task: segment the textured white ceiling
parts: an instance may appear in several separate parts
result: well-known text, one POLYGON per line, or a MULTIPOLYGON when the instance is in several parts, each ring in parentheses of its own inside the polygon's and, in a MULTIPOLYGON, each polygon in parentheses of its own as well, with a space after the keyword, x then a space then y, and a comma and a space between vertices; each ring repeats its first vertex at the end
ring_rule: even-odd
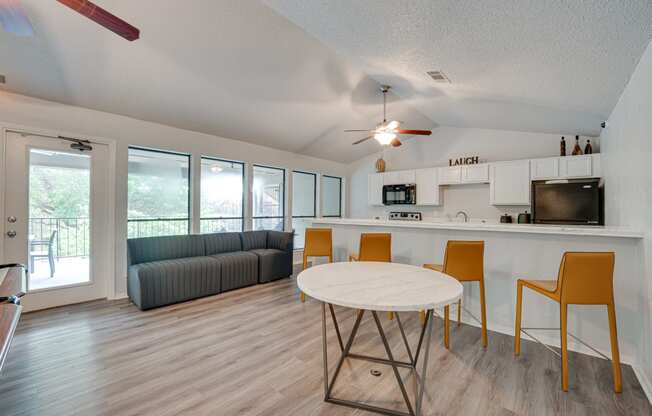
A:
POLYGON ((222 0, 95 0, 102 6, 142 29, 141 39, 131 44, 53 1, 22 0, 38 34, 33 39, 17 38, 0 30, 0 73, 8 77, 0 89, 236 139, 342 162, 350 162, 380 149, 373 140, 356 147, 350 145, 359 135, 341 133, 344 128, 371 127, 381 119, 379 82, 392 84, 401 99, 389 102, 389 117, 405 121, 412 128, 432 128, 439 125, 482 127, 556 133, 598 134, 600 121, 608 116, 652 33, 652 4, 651 0, 569 1, 556 0, 412 1, 348 0, 309 1, 293 0, 222 0), (423 72, 442 68, 454 82, 450 85, 434 84, 423 72))
POLYGON ((552 133, 573 132, 589 135, 598 135, 600 121, 606 119, 615 105, 643 51, 652 37, 652 0, 415 0, 393 1, 363 0, 263 0, 270 6, 343 55, 356 62, 377 81, 395 85, 397 94, 408 100, 412 106, 440 125, 480 127, 552 133), (424 73, 429 70, 443 70, 453 82, 449 85, 436 84, 424 73))
MULTIPOLYGON (((379 145, 373 141, 354 147, 350 143, 363 136, 354 133, 344 134, 343 128, 371 128, 382 119, 382 99, 378 83, 301 29, 260 2, 251 0, 192 0, 141 0, 137 1, 97 0, 96 3, 140 28, 141 39, 130 43, 54 1, 22 0, 37 33, 35 38, 19 38, 0 30, 0 74, 7 75, 7 83, 1 89, 63 103, 95 109, 337 161, 349 162, 379 150, 379 145)), ((399 101, 390 104, 390 115, 408 122, 415 128, 432 128, 433 122, 399 101)))

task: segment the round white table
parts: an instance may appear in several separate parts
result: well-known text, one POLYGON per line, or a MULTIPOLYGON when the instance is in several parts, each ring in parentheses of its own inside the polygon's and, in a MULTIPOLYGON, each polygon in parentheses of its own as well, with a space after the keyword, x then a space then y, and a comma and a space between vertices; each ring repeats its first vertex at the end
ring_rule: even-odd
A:
POLYGON ((384 414, 399 416, 411 416, 420 415, 426 376, 428 358, 431 341, 434 308, 448 305, 456 302, 461 298, 463 291, 461 283, 455 279, 440 272, 415 266, 395 263, 367 262, 344 262, 319 265, 302 271, 297 278, 297 285, 303 293, 322 302, 322 334, 324 377, 324 401, 332 403, 384 414), (360 402, 335 398, 331 393, 343 363, 346 358, 364 360, 391 366, 397 380, 407 408, 407 412, 383 408, 360 402), (349 352, 350 351, 365 311, 371 311, 385 349, 388 358, 373 357, 349 352), (409 357, 409 362, 395 360, 378 316, 377 311, 390 311, 395 313, 397 323, 409 357), (426 311, 426 320, 421 331, 416 351, 412 354, 399 313, 426 311), (332 380, 329 381, 326 325, 326 308, 328 304, 342 354, 341 352, 332 380), (345 344, 342 340, 333 305, 357 309, 358 313, 351 333, 345 344), (413 406, 398 370, 401 367, 414 370, 418 385, 415 406, 413 406), (417 364, 421 350, 425 343, 425 349, 421 372, 417 372, 417 364))

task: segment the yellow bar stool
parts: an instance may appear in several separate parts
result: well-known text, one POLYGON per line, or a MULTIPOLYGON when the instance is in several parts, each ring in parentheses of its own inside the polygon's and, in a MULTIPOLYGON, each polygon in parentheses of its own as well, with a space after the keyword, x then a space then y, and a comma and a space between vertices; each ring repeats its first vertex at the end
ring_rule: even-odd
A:
MULTIPOLYGON (((358 255, 349 255, 349 261, 363 261, 386 262, 391 262, 391 233, 362 233, 361 235, 358 255)), ((388 312, 388 316, 390 320, 394 317, 393 312, 388 312)))
MULTIPOLYGON (((304 270, 308 268, 308 257, 328 257, 328 261, 329 263, 333 261, 332 250, 332 230, 327 228, 305 228, 305 240, 303 254, 303 268, 304 270)), ((305 302, 305 294, 301 291, 300 298, 302 303, 305 302)))
MULTIPOLYGON (((615 393, 620 393, 622 389, 621 373, 613 287, 613 276, 615 257, 614 252, 566 252, 563 256, 560 267, 557 280, 532 280, 518 279, 517 284, 517 297, 514 350, 516 355, 520 355, 520 336, 521 332, 537 340, 526 332, 527 328, 521 328, 522 296, 523 286, 560 303, 560 328, 546 328, 560 330, 561 344, 562 390, 568 392, 568 362, 567 339, 569 335, 583 344, 588 345, 571 334, 567 333, 567 313, 568 305, 607 305, 610 334, 614 387, 615 393)), ((604 355, 594 350, 607 359, 604 355)), ((558 353, 551 349, 556 354, 558 353)))
MULTIPOLYGON (((484 241, 448 241, 447 244, 443 265, 431 264, 424 264, 423 267, 444 273, 455 278, 461 282, 479 282, 480 298, 482 337, 483 348, 488 346, 484 275, 484 262, 483 258, 484 250, 484 241)), ((449 348, 449 330, 450 326, 449 315, 449 306, 444 306, 444 343, 446 348, 449 348)), ((457 311, 457 325, 460 326, 461 318, 462 301, 459 299, 457 311)), ((421 311, 421 321, 424 322, 425 314, 421 311)))

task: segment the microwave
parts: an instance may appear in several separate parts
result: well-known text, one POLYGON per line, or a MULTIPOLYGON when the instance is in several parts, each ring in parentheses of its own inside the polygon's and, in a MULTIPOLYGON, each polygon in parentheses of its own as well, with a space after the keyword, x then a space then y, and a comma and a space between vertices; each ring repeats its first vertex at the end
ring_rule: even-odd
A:
POLYGON ((604 225, 604 187, 601 179, 592 179, 532 181, 532 198, 533 220, 535 224, 604 225))
POLYGON ((403 184, 401 185, 384 185, 382 195, 384 205, 416 205, 416 184, 403 184))

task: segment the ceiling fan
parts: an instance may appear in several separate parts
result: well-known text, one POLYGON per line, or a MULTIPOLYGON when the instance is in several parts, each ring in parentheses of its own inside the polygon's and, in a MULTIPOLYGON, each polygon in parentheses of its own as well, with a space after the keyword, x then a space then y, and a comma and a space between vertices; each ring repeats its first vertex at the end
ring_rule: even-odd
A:
POLYGON ((402 143, 397 136, 402 135, 423 135, 427 136, 433 133, 429 130, 400 129, 402 122, 394 120, 388 122, 386 118, 386 96, 391 87, 386 85, 384 85, 380 88, 383 95, 383 121, 377 125, 375 129, 357 129, 343 130, 346 132, 367 132, 372 134, 353 143, 354 146, 373 138, 377 140, 382 145, 390 145, 394 147, 402 146, 402 143))
MULTIPOLYGON (((57 1, 122 37, 130 41, 138 39, 140 34, 138 29, 88 0, 57 0, 57 1)), ((34 32, 33 27, 19 0, 0 0, 0 24, 7 32, 12 33, 18 36, 33 36, 34 32)))

